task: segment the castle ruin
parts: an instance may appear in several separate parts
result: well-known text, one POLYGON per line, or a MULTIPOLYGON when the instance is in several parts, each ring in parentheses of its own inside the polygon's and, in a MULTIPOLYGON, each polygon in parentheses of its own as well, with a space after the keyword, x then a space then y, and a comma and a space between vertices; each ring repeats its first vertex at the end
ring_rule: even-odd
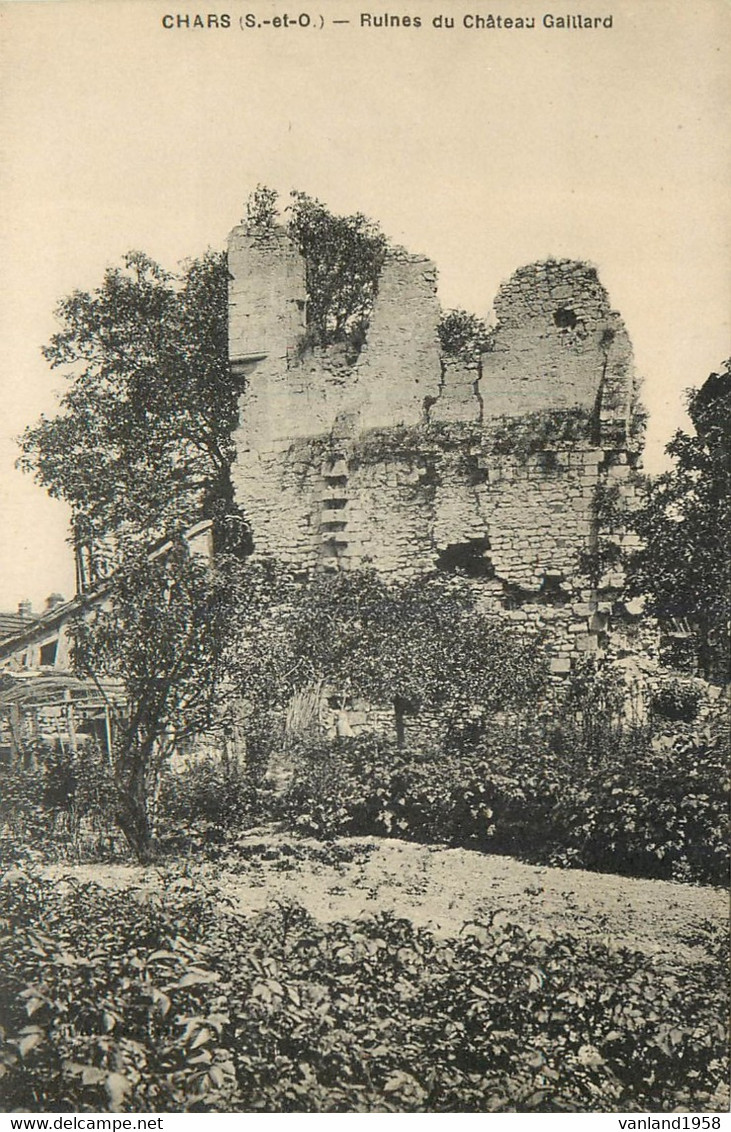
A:
POLYGON ((632 537, 623 529, 622 513, 633 506, 640 456, 638 384, 628 335, 592 265, 555 259, 520 268, 501 287, 494 303, 496 322, 489 349, 471 361, 443 355, 437 329, 440 317, 434 265, 426 258, 391 248, 384 264, 364 346, 353 363, 340 347, 307 347, 305 263, 284 228, 258 232, 241 225, 229 240, 230 299, 229 332, 231 367, 243 384, 234 478, 236 492, 252 526, 256 552, 309 568, 344 569, 368 567, 397 578, 440 569, 473 577, 487 607, 546 632, 553 673, 567 674, 577 658, 601 652, 627 612, 618 600, 622 579, 605 548, 626 547, 632 537))

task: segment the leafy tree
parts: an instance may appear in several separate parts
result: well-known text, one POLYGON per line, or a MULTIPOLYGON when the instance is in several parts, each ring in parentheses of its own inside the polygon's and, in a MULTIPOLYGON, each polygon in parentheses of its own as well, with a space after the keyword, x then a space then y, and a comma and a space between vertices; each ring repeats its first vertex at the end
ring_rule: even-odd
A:
MULTIPOLYGON (((288 209, 287 230, 305 260, 306 270, 308 340, 313 344, 326 345, 344 343, 352 361, 356 358, 364 342, 387 248, 387 240, 376 224, 361 213, 348 216, 336 216, 323 203, 301 191, 292 190, 288 209)), ((246 203, 246 224, 263 236, 272 229, 278 217, 276 191, 259 184, 246 203)))
POLYGON ((245 543, 245 525, 234 504, 230 473, 234 451, 231 435, 237 422, 238 391, 232 382, 227 357, 227 268, 225 255, 213 253, 188 263, 179 277, 171 276, 142 253, 129 253, 123 267, 107 270, 101 287, 92 292, 74 292, 57 307, 62 327, 43 351, 52 368, 64 369, 70 381, 56 418, 43 418, 23 434, 21 466, 34 474, 52 496, 64 499, 71 505, 75 538, 83 545, 109 545, 110 538, 138 536, 148 542, 207 515, 215 519, 219 535, 245 543))
POLYGON ((442 350, 446 356, 459 359, 469 364, 478 362, 481 354, 489 351, 492 347, 492 336, 485 322, 476 315, 460 308, 444 312, 437 328, 442 350))
POLYGON ((728 361, 722 373, 712 373, 700 389, 688 391, 688 409, 696 435, 678 431, 665 449, 675 460, 674 468, 658 477, 650 486, 645 504, 632 518, 634 528, 643 540, 643 546, 628 562, 628 589, 631 594, 647 596, 647 611, 661 618, 687 618, 697 632, 698 660, 702 672, 708 677, 726 678, 729 673, 729 625, 731 617, 731 375, 728 361))
POLYGON ((357 353, 363 344, 387 248, 387 241, 376 224, 361 213, 348 216, 335 216, 319 201, 302 192, 292 191, 288 229, 305 259, 308 297, 308 322, 322 345, 343 341, 357 353))
POLYGON ((311 685, 323 684, 345 700, 352 696, 394 706, 398 731, 402 728, 403 713, 426 708, 440 711, 454 728, 462 726, 472 711, 481 714, 497 711, 539 691, 544 676, 532 643, 512 634, 504 623, 477 610, 470 588, 432 576, 390 584, 373 571, 348 571, 301 580, 267 562, 247 565, 242 572, 249 601, 237 603, 239 622, 233 641, 232 670, 245 678, 243 693, 267 710, 282 709, 293 694, 311 685))
POLYGON ((73 628, 75 666, 101 686, 102 677, 117 677, 122 683, 126 701, 124 713, 114 713, 113 775, 117 793, 117 822, 140 861, 150 861, 153 850, 149 803, 163 761, 189 737, 224 726, 217 704, 225 674, 223 644, 231 617, 231 572, 237 565, 230 557, 219 558, 214 568, 199 555, 192 554, 181 538, 155 557, 137 547, 128 548, 106 590, 103 606, 81 613, 73 628))

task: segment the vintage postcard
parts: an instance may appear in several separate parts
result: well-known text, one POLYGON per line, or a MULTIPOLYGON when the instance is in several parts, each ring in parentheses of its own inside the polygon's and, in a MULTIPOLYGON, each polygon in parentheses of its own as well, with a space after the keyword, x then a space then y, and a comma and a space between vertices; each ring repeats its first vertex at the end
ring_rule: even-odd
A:
POLYGON ((728 4, 723 0, 581 0, 406 0, 369 7, 351 0, 27 0, 0 2, 2 368, 0 441, 0 1111, 29 1128, 166 1128, 238 1114, 487 1115, 499 1122, 563 1121, 567 1113, 621 1128, 720 1129, 728 1117, 729 594, 730 254, 728 4))

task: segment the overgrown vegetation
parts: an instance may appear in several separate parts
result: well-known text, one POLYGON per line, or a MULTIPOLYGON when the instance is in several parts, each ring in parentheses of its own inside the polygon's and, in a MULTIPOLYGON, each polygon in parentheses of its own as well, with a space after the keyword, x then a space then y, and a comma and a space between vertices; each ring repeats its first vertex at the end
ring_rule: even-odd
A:
POLYGON ((655 691, 651 699, 651 709, 654 714, 664 720, 687 723, 693 722, 697 717, 701 701, 701 693, 698 685, 676 678, 672 678, 663 682, 655 691))
POLYGON ((0 1008, 0 1067, 3 1107, 12 1111, 414 1112, 720 1110, 725 1106, 727 1035, 718 1017, 728 996, 723 951, 715 944, 691 972, 647 960, 644 953, 525 931, 515 925, 472 923, 459 938, 441 940, 389 914, 351 923, 317 924, 298 906, 280 905, 254 919, 234 915, 215 891, 202 890, 184 876, 168 876, 160 895, 106 892, 91 886, 17 878, 0 889, 0 956, 6 989, 0 1008))
MULTIPOLYGON (((81 612, 74 630, 76 669, 101 689, 111 675, 124 686, 124 712, 108 705, 114 733, 110 752, 38 748, 25 765, 0 769, 0 860, 14 865, 120 856, 119 828, 139 861, 236 857, 241 831, 275 821, 297 856, 300 832, 315 835, 325 862, 336 836, 385 836, 506 854, 536 863, 701 884, 726 884, 729 864, 728 725, 695 681, 664 679, 636 714, 617 671, 607 664, 588 664, 573 674, 560 707, 548 701, 542 642, 483 612, 465 579, 433 576, 389 583, 371 570, 309 576, 271 561, 241 562, 250 546, 247 524, 234 503, 230 474, 238 396, 226 360, 226 258, 210 254, 173 277, 136 252, 93 293, 76 293, 60 304, 61 328, 45 351, 50 364, 72 374, 59 416, 25 431, 22 464, 72 507, 75 541, 91 553, 88 583, 101 601, 81 612), (213 520, 216 566, 192 553, 184 532, 201 514, 213 520), (169 760, 203 735, 211 747, 172 772, 169 760), (382 708, 375 731, 353 736, 349 719, 382 708)), ((198 878, 167 872, 154 896, 32 877, 20 865, 0 885, 0 1092, 9 1109, 36 1111, 578 1111, 724 1107, 724 970, 717 942, 692 972, 624 950, 534 934, 486 920, 445 941, 392 917, 319 926, 298 906, 280 906, 255 919, 236 915, 198 878)), ((656 482, 633 522, 645 545, 629 562, 631 586, 657 615, 689 618, 699 636, 701 669, 718 679, 727 672, 727 512, 729 371, 713 377, 689 399, 696 437, 677 434, 669 448, 677 467, 656 482)), ((336 454, 356 466, 397 460, 419 470, 413 490, 432 490, 448 460, 480 484, 490 457, 557 465, 560 447, 592 442, 592 419, 584 410, 566 409, 478 424, 434 424, 370 431, 336 454)), ((335 217, 318 201, 294 191, 287 224, 307 263, 308 345, 341 345, 352 363, 363 343, 387 249, 384 236, 366 216, 335 217)), ((614 536, 627 522, 618 488, 598 487, 593 498, 594 530, 581 567, 594 587, 622 557, 614 536)), ((464 311, 451 311, 438 327, 443 355, 473 366, 492 343, 485 323, 464 311)), ((278 218, 277 194, 260 185, 246 205, 249 228, 266 240, 278 218)), ((331 437, 307 440, 309 464, 333 454, 331 437)))
MULTIPOLYGON (((305 260, 307 301, 307 345, 326 346, 341 342, 351 363, 356 359, 364 343, 388 243, 377 224, 361 213, 345 216, 335 215, 320 201, 299 190, 292 190, 286 210, 286 228, 305 260)), ((278 192, 260 184, 247 201, 246 218, 249 229, 265 238, 279 220, 278 192)))
MULTIPOLYGON (((111 672, 123 680, 127 697, 126 715, 118 717, 114 740, 114 776, 120 825, 139 858, 146 861, 152 851, 148 806, 157 771, 168 750, 202 729, 210 730, 230 619, 224 611, 227 563, 251 551, 249 527, 234 500, 231 472, 240 391, 229 368, 227 346, 227 264, 225 255, 212 253, 186 265, 179 276, 170 275, 141 252, 126 255, 122 268, 107 270, 101 287, 92 292, 75 292, 58 305, 60 328, 43 352, 52 367, 64 369, 70 381, 58 415, 25 430, 20 465, 72 509, 73 540, 83 565, 83 590, 103 590, 104 608, 78 618, 74 659, 80 673, 94 681, 111 672), (218 567, 210 571, 181 552, 186 531, 203 517, 211 520, 218 567), (173 549, 156 558, 152 548, 168 539, 173 549)), ((365 216, 337 217, 307 194, 293 192, 288 227, 306 259, 310 327, 321 345, 341 341, 356 352, 362 344, 386 247, 385 238, 365 216)), ((248 222, 264 234, 276 220, 276 194, 260 186, 248 202, 248 222)))
POLYGON ((593 589, 597 589, 611 571, 621 571, 624 560, 621 545, 609 538, 596 537, 593 541, 593 545, 579 551, 576 558, 576 567, 578 575, 587 579, 593 589))
POLYGON ((28 753, 33 762, 26 766, 0 766, 0 869, 8 867, 32 851, 45 861, 59 859, 73 861, 86 858, 102 859, 114 850, 114 820, 116 793, 109 769, 100 751, 94 745, 82 751, 59 750, 40 743, 28 753))
POLYGON ((585 578, 594 590, 608 583, 607 575, 621 573, 626 557, 619 538, 629 524, 628 513, 619 485, 600 482, 595 485, 592 495, 591 512, 592 528, 587 546, 581 549, 576 557, 576 571, 579 576, 585 578))
POLYGON ((238 411, 238 390, 231 380, 227 352, 227 266, 225 254, 213 253, 188 263, 177 276, 167 272, 139 251, 126 255, 121 268, 110 268, 96 291, 71 293, 56 309, 60 328, 43 352, 52 368, 62 370, 69 381, 56 416, 27 429, 21 439, 23 469, 33 473, 50 494, 70 504, 75 542, 91 550, 91 584, 116 566, 115 537, 142 538, 147 545, 206 516, 215 520, 219 545, 248 546, 244 520, 234 503, 230 473, 238 411))
POLYGON ((522 460, 565 444, 587 439, 589 434, 589 415, 581 407, 542 413, 533 413, 486 422, 431 422, 419 425, 370 430, 357 440, 349 454, 354 467, 388 461, 401 461, 414 464, 421 462, 434 468, 446 456, 455 456, 466 461, 477 456, 511 457, 522 460))
MULTIPOLYGON (((377 835, 456 845, 547 864, 698 883, 723 884, 728 880, 729 806, 728 731, 721 706, 703 702, 699 682, 665 680, 652 692, 646 716, 634 708, 620 672, 608 665, 588 664, 571 678, 559 723, 554 708, 541 700, 543 675, 533 647, 472 610, 462 585, 440 581, 390 586, 374 574, 318 576, 307 585, 278 571, 274 588, 265 562, 251 567, 246 577, 247 613, 237 605, 236 670, 240 673, 239 742, 246 737, 245 763, 222 761, 218 754, 191 760, 186 770, 166 771, 164 759, 147 759, 149 805, 144 808, 148 850, 215 855, 244 829, 276 819, 292 830, 321 837, 377 835), (350 737, 338 727, 339 712, 359 701, 391 705, 391 718, 381 712, 381 732, 350 737)), ((49 790, 56 769, 12 773, 8 804, 2 807, 10 859, 25 835, 46 843, 51 857, 82 852, 68 829, 89 830, 100 847, 109 842, 109 821, 129 792, 119 784, 122 761, 112 777, 101 764, 85 779, 79 769, 63 771, 64 797, 49 790)), ((191 670, 191 695, 202 696, 200 710, 212 708, 191 670)), ((229 668, 228 693, 236 687, 229 668)))
POLYGON ((496 423, 489 440, 490 451, 496 455, 504 455, 525 459, 548 448, 590 439, 591 415, 579 406, 542 412, 538 412, 507 418, 496 423))
POLYGON ((356 357, 364 343, 370 317, 387 248, 387 241, 377 224, 361 213, 348 216, 338 216, 332 213, 319 201, 300 191, 292 191, 288 231, 297 243, 305 260, 308 299, 307 318, 310 331, 321 346, 343 341, 351 357, 356 357))
POLYGON ((226 645, 232 615, 233 583, 239 567, 237 560, 221 554, 214 567, 207 559, 191 553, 184 540, 177 540, 156 557, 136 548, 128 549, 107 586, 104 604, 82 612, 72 626, 75 668, 101 688, 102 677, 118 677, 125 694, 121 711, 109 704, 114 723, 111 773, 116 793, 116 820, 139 860, 146 863, 154 854, 149 804, 161 771, 172 754, 193 736, 222 732, 221 690, 226 674, 226 645))
MULTIPOLYGON (((730 781, 727 760, 728 733, 718 719, 703 724, 629 724, 580 713, 568 715, 560 729, 547 718, 514 717, 486 730, 479 718, 467 718, 447 748, 408 732, 404 746, 385 736, 327 738, 320 727, 295 733, 286 741, 290 775, 283 792, 275 793, 259 774, 209 758, 192 762, 187 769, 163 774, 154 809, 156 839, 166 860, 174 853, 214 856, 233 845, 240 832, 274 820, 294 831, 329 840, 338 836, 387 836, 507 854, 532 862, 643 877, 722 885, 728 882, 730 781)), ((96 780, 65 776, 60 796, 54 765, 47 770, 12 774, 1 810, 8 863, 23 855, 23 843, 45 846, 45 858, 105 856, 116 847, 110 837, 114 800, 102 772, 96 780)))
POLYGON ((240 833, 278 816, 272 790, 249 768, 210 755, 196 757, 185 765, 162 773, 155 805, 156 837, 164 861, 179 852, 185 856, 214 855, 240 833))
POLYGON ((637 876, 724 885, 729 873, 729 803, 731 799, 726 739, 717 733, 692 731, 678 736, 650 734, 637 728, 607 730, 600 737, 595 722, 586 727, 569 722, 560 730, 543 722, 524 721, 520 726, 495 728, 467 749, 424 749, 415 744, 400 750, 387 740, 368 737, 305 744, 297 753, 293 783, 281 801, 291 827, 320 837, 376 835, 447 844, 512 855, 532 862, 637 876))
POLYGON ((478 366, 482 354, 492 350, 493 337, 485 321, 474 314, 462 309, 453 309, 443 313, 437 328, 442 353, 445 357, 458 360, 469 366, 478 366))
POLYGON ((271 562, 250 563, 240 574, 240 597, 235 603, 236 630, 229 658, 229 679, 251 706, 246 727, 268 737, 269 749, 283 743, 283 712, 294 694, 320 683, 343 709, 353 697, 393 707, 396 730, 402 730, 404 712, 427 709, 440 711, 447 731, 458 730, 467 716, 485 717, 514 703, 533 699, 543 686, 546 671, 534 641, 509 630, 505 623, 476 609, 476 595, 458 579, 447 580, 434 576, 389 583, 373 571, 353 571, 314 575, 304 582, 271 562))
POLYGON ((729 532, 731 528, 731 374, 728 361, 721 373, 712 373, 701 388, 688 391, 687 404, 695 435, 678 431, 665 449, 675 465, 651 483, 644 505, 630 517, 632 524, 642 541, 642 548, 630 556, 626 565, 628 591, 647 598, 647 612, 663 619, 687 619, 695 630, 699 671, 720 683, 727 682, 731 673, 731 546, 729 532))
POLYGON ((293 442, 290 452, 294 462, 314 467, 326 459, 345 458, 351 470, 383 463, 400 463, 422 472, 414 490, 433 490, 448 464, 454 473, 465 476, 474 484, 486 482, 485 462, 493 458, 506 458, 524 461, 540 455, 545 457, 543 466, 547 471, 557 465, 557 453, 563 446, 590 438, 590 414, 579 407, 543 413, 533 413, 486 422, 428 421, 415 425, 398 425, 367 430, 346 444, 325 434, 293 442))
POLYGON ((479 424, 471 422, 429 422, 412 426, 402 425, 365 431, 350 447, 348 453, 350 465, 353 469, 363 466, 399 462, 422 469, 422 486, 432 487, 438 482, 442 464, 447 460, 454 462, 457 468, 474 476, 479 474, 478 454, 482 451, 485 432, 479 424))

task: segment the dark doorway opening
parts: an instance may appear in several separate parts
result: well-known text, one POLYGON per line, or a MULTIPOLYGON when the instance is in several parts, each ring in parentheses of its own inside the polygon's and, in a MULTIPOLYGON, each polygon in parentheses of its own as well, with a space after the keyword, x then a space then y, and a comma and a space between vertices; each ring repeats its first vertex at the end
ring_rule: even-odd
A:
POLYGON ((436 562, 437 569, 445 573, 456 574, 472 578, 491 578, 495 576, 495 569, 489 555, 490 543, 488 537, 477 537, 463 542, 450 544, 440 552, 436 562))

